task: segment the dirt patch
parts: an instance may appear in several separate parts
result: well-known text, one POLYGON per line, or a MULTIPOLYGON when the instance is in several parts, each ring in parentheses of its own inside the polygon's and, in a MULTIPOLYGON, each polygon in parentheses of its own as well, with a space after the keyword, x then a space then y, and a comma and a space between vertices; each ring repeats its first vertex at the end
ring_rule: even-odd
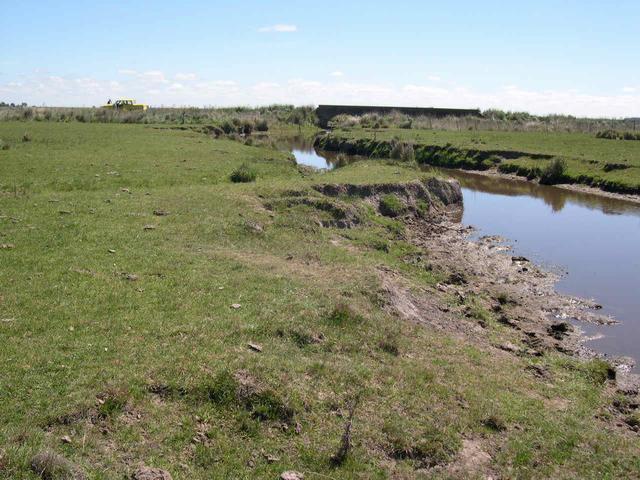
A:
POLYGON ((496 477, 490 466, 492 462, 492 458, 490 454, 485 451, 482 442, 476 439, 464 439, 462 443, 462 447, 458 455, 454 461, 448 465, 446 469, 447 473, 457 478, 469 478, 470 475, 476 478, 491 479, 496 477))

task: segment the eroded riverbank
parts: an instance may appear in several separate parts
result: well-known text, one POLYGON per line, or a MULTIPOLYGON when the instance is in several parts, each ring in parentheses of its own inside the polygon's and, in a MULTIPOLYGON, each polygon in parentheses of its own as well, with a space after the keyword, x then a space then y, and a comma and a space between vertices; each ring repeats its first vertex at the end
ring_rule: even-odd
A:
MULTIPOLYGON (((412 287, 398 271, 386 268, 378 269, 384 297, 384 308, 405 320, 428 326, 463 339, 494 355, 510 355, 535 358, 555 352, 585 359, 599 358, 597 353, 584 345, 585 338, 569 319, 595 325, 610 325, 614 320, 601 310, 601 306, 594 301, 559 292, 555 285, 562 276, 546 268, 541 268, 523 256, 511 254, 500 236, 477 236, 473 228, 460 222, 463 215, 463 192, 456 180, 446 181, 433 179, 423 183, 366 185, 336 184, 319 185, 313 188, 325 196, 336 199, 336 206, 346 199, 362 201, 376 210, 379 215, 395 217, 406 227, 401 237, 420 252, 405 256, 404 262, 442 276, 443 280, 433 287, 412 287), (384 197, 391 194, 398 198, 401 213, 387 212, 384 197), (416 206, 426 200, 429 205, 428 214, 416 206)), ((610 359, 609 376, 615 383, 618 392, 635 405, 640 378, 629 371, 630 363, 624 359, 610 359)), ((624 422, 624 413, 612 407, 614 422, 623 427, 636 428, 624 422)), ((321 224, 346 229, 357 228, 359 222, 353 221, 321 224)), ((321 210, 334 211, 338 208, 325 207, 321 210)), ((542 370, 536 373, 543 377, 547 374, 542 370)))
MULTIPOLYGON (((462 184, 465 206, 460 218, 463 225, 470 225, 478 230, 470 236, 476 240, 483 236, 500 237, 504 240, 495 250, 511 249, 514 256, 524 256, 554 272, 556 288, 561 292, 575 297, 592 299, 590 303, 598 307, 597 311, 619 323, 614 326, 597 326, 592 323, 579 322, 574 324, 585 332, 589 347, 612 357, 640 357, 640 322, 637 315, 640 310, 640 301, 636 294, 636 287, 640 282, 640 266, 635 249, 640 240, 640 205, 629 201, 621 195, 588 188, 588 192, 577 186, 545 186, 509 175, 462 171, 453 169, 435 169, 443 175, 455 178, 462 184)), ((335 152, 316 151, 310 140, 299 139, 291 145, 299 162, 332 169, 335 152)))

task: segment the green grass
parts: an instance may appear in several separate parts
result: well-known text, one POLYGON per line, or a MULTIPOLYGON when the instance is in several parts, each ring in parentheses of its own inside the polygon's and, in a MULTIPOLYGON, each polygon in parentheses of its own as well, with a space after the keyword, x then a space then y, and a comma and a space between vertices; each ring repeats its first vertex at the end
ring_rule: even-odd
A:
POLYGON ((454 461, 465 438, 479 438, 494 458, 492 469, 502 476, 522 478, 627 478, 639 475, 638 439, 595 419, 613 401, 599 365, 590 366, 558 354, 533 359, 491 354, 458 337, 399 320, 387 313, 380 296, 379 267, 394 269, 414 288, 429 292, 441 275, 406 259, 428 254, 403 241, 401 221, 378 216, 361 204, 362 225, 348 230, 319 227, 312 219, 324 214, 307 205, 267 210, 265 204, 298 191, 316 197, 310 186, 316 183, 403 181, 417 179, 416 169, 380 162, 358 162, 329 173, 301 174, 286 154, 185 131, 144 126, 71 123, 0 123, 0 137, 12 147, 0 152, 0 241, 16 247, 0 250, 0 330, 3 340, 0 358, 0 479, 36 479, 28 464, 32 455, 48 447, 83 467, 91 479, 125 478, 139 462, 167 469, 175 479, 236 478, 276 478, 284 470, 300 470, 309 478, 414 478, 417 469, 454 461), (356 397, 351 450, 342 467, 330 463, 344 430, 345 413, 356 397), (243 164, 258 172, 255 183, 232 183, 228 175, 243 164), (552 380, 542 381, 527 371, 533 361, 550 370, 552 380), (493 432, 482 422, 499 417, 507 429, 493 432), (552 400, 563 399, 570 407, 557 409, 552 400), (249 343, 261 345, 261 353, 247 347, 249 343), (21 142, 26 129, 33 140, 21 142))
POLYGON ((539 177, 553 157, 561 158, 568 166, 564 178, 565 182, 591 185, 605 190, 640 194, 640 143, 631 141, 613 141, 590 134, 575 133, 465 131, 415 130, 392 128, 375 130, 359 128, 332 131, 332 136, 342 138, 354 145, 359 141, 374 140, 378 143, 364 143, 358 144, 362 154, 377 156, 390 156, 391 143, 399 141, 414 143, 416 161, 439 166, 482 170, 497 166, 500 171, 531 177, 539 177), (386 148, 379 147, 379 142, 387 142, 386 148))

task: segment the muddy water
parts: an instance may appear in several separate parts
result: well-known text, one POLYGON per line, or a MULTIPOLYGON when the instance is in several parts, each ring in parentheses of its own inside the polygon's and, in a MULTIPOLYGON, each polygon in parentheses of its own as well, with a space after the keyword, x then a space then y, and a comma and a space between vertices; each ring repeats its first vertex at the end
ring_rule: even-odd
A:
MULTIPOLYGON (((610 315, 620 323, 613 326, 595 326, 583 323, 578 324, 592 340, 587 345, 611 356, 630 356, 640 361, 640 205, 586 193, 580 193, 553 187, 536 185, 529 182, 492 177, 454 170, 442 169, 441 174, 457 178, 463 187, 464 203, 463 223, 473 225, 477 230, 477 235, 499 235, 506 238, 516 254, 524 256, 561 274, 561 279, 557 287, 559 291, 577 296, 594 299, 603 306, 602 312, 610 315)), ((314 151, 311 141, 299 138, 285 142, 284 146, 294 153, 298 162, 318 168, 334 168, 336 154, 314 151)))

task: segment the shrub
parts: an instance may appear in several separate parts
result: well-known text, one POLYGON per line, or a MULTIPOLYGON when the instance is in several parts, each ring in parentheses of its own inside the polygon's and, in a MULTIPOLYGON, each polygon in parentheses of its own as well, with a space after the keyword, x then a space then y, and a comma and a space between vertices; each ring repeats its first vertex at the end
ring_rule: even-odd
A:
POLYGON ((621 170, 630 168, 630 166, 626 164, 620 163, 606 163, 603 168, 604 172, 608 172, 616 170, 621 170))
POLYGON ((365 128, 370 128, 381 122, 381 118, 378 114, 374 112, 375 113, 368 113, 361 116, 359 120, 360 125, 365 128))
POLYGON ((540 180, 540 184, 551 185, 556 184, 562 182, 565 178, 566 168, 566 162, 562 159, 555 158, 557 159, 552 160, 548 165, 544 167, 541 173, 540 180))
POLYGON ((400 141, 398 138, 393 138, 391 144, 390 157, 394 159, 399 159, 405 161, 413 161, 415 158, 415 154, 414 150, 413 145, 405 142, 400 141))
POLYGON ((412 129, 413 119, 409 117, 399 123, 398 126, 401 129, 412 129))
POLYGON ((239 128, 239 133, 246 135, 250 135, 254 129, 254 125, 251 121, 245 120, 239 128))
POLYGON ((255 122, 255 129, 260 132, 264 132, 268 131, 269 127, 268 123, 266 119, 260 119, 255 122))
POLYGON ((220 124, 220 127, 225 134, 230 134, 234 132, 235 132, 235 127, 232 122, 227 119, 220 124))
POLYGON ((386 216, 392 217, 396 217, 406 212, 407 208, 405 204, 394 194, 388 194, 383 196, 380 200, 379 207, 381 213, 386 216))
POLYGON ((628 132, 624 132, 623 137, 621 137, 625 140, 640 140, 640 133, 628 132))
POLYGON ((341 114, 332 118, 328 123, 330 128, 347 128, 354 127, 359 124, 361 118, 354 116, 345 114, 341 114))
POLYGON ((230 180, 235 183, 245 183, 252 182, 256 180, 257 175, 255 171, 245 164, 243 164, 232 172, 230 176, 230 180))

